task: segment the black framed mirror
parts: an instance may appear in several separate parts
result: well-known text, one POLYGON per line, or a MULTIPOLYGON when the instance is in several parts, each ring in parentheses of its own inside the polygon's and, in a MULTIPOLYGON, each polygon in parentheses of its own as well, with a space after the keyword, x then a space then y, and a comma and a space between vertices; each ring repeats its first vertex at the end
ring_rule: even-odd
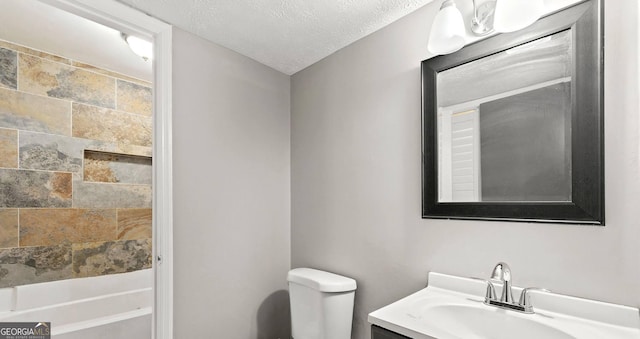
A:
POLYGON ((422 218, 435 218, 497 220, 604 225, 603 31, 602 22, 602 5, 600 0, 589 0, 543 18, 531 26, 518 32, 497 35, 470 45, 452 54, 435 57, 422 62, 423 163, 422 218))

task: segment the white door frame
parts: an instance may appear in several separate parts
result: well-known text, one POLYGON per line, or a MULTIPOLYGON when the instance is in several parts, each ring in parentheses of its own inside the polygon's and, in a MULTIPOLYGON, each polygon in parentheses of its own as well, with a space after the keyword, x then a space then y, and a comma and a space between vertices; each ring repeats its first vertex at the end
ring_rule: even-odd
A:
POLYGON ((154 103, 153 136, 153 257, 154 282, 153 333, 154 339, 173 339, 173 246, 172 156, 172 26, 114 0, 39 0, 46 3, 125 33, 147 38, 154 41, 153 83, 154 103))

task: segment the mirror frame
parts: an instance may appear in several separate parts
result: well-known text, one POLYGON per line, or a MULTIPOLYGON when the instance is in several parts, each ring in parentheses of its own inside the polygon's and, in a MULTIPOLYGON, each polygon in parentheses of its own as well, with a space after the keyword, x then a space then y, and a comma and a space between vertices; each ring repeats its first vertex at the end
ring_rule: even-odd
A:
POLYGON ((422 218, 490 220, 604 225, 604 85, 603 68, 604 52, 602 8, 601 0, 588 0, 545 17, 521 31, 497 35, 470 45, 452 54, 439 56, 422 61, 422 218), (571 161, 572 195, 570 202, 438 202, 437 115, 437 73, 568 29, 571 29, 573 64, 571 87, 572 157, 571 161))

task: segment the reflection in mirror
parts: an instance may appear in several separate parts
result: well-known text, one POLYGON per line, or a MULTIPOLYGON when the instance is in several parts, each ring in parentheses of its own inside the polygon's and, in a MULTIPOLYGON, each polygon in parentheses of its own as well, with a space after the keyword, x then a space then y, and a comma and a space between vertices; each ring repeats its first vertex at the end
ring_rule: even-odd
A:
POLYGON ((571 156, 572 56, 572 38, 570 29, 452 68, 437 73, 437 110, 438 202, 567 202, 572 200, 571 156))

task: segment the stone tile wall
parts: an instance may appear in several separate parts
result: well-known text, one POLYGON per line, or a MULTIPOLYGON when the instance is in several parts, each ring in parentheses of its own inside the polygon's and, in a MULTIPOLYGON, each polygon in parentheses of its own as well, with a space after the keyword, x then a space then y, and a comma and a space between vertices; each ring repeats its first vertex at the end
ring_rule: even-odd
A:
POLYGON ((127 272, 151 267, 151 198, 152 95, 149 83, 93 66, 0 40, 0 288, 63 279, 127 272))

